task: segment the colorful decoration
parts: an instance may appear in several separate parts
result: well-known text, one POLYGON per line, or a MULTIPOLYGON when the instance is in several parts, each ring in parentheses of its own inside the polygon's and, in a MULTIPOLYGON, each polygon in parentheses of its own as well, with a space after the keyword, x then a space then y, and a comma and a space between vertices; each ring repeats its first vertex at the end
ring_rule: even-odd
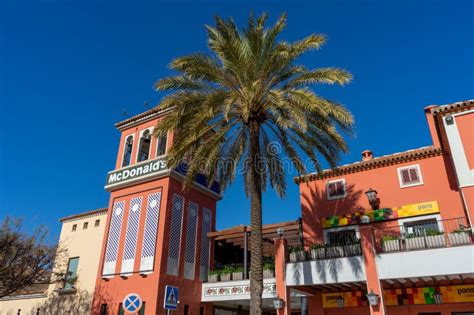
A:
MULTIPOLYGON (((384 290, 384 297, 383 297, 385 305, 389 306, 420 305, 435 304, 435 300, 433 296, 435 292, 441 293, 443 304, 448 303, 474 303, 474 285, 457 285, 455 286, 427 287, 415 288, 404 288, 384 290)), ((344 298, 344 307, 354 307, 367 306, 368 304, 365 295, 362 291, 353 291, 349 292, 344 292, 328 293, 322 294, 323 304, 323 308, 333 308, 338 307, 337 302, 338 297, 340 296, 344 298)))
MULTIPOLYGON (((236 285, 234 286, 211 287, 205 289, 204 294, 205 297, 212 296, 224 296, 241 295, 250 294, 250 285, 236 285)), ((263 294, 276 294, 276 283, 266 283, 263 287, 263 294)))
POLYGON ((431 287, 398 289, 384 290, 384 300, 387 305, 413 305, 436 304, 433 295, 436 291, 442 294, 443 303, 451 303, 474 302, 474 285, 458 285, 456 286, 451 286, 431 287))
POLYGON ((406 205, 399 207, 376 209, 378 210, 362 211, 358 211, 346 215, 338 216, 332 216, 323 218, 323 228, 328 228, 359 224, 362 216, 366 215, 370 218, 370 222, 374 222, 390 220, 406 217, 418 216, 428 214, 439 213, 439 207, 437 201, 428 202, 406 205))

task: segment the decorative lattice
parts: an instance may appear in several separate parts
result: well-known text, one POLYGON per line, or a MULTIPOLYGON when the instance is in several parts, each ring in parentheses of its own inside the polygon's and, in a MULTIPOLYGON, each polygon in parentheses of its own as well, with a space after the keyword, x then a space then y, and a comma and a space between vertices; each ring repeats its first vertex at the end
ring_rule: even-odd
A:
POLYGON ((105 261, 103 274, 115 273, 115 266, 117 259, 118 250, 121 231, 124 209, 125 201, 115 202, 112 209, 111 218, 108 236, 106 248, 105 261))
POLYGON ((211 232, 212 224, 212 211, 206 208, 203 208, 202 230, 201 231, 201 249, 200 258, 201 280, 205 280, 209 266, 210 254, 210 240, 207 234, 211 232))
POLYGON ((160 208, 161 196, 161 192, 157 193, 153 193, 148 196, 148 200, 146 214, 144 231, 142 248, 141 257, 154 257, 155 253, 156 245, 157 234, 159 221, 160 208))
POLYGON ((180 249, 181 245, 182 223, 183 212, 184 204, 184 198, 176 193, 173 197, 171 216, 171 222, 169 240, 168 264, 167 273, 173 275, 178 275, 179 257, 180 249))
POLYGON ((185 262, 190 263, 194 263, 195 261, 196 237, 197 229, 197 221, 199 206, 196 202, 189 202, 188 211, 188 217, 186 237, 185 260, 185 262))
POLYGON ((123 263, 122 268, 122 272, 133 272, 133 262, 135 258, 137 238, 138 238, 138 232, 140 216, 142 201, 142 197, 132 198, 130 202, 126 233, 125 238, 125 242, 123 256, 123 261, 128 263, 123 263))

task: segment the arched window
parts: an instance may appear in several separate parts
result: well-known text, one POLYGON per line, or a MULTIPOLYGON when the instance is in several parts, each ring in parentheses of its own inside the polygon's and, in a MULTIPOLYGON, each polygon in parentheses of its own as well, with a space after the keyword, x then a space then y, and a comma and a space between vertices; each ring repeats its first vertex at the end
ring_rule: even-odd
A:
POLYGON ((150 132, 149 130, 145 130, 142 135, 140 139, 139 151, 138 154, 138 162, 144 161, 148 159, 149 157, 150 144, 151 140, 150 132))
POLYGON ((133 145, 133 136, 129 136, 126 140, 124 146, 124 152, 123 156, 122 167, 128 166, 130 163, 133 145))
POLYGON ((165 134, 158 138, 157 147, 157 157, 162 156, 166 154, 167 140, 167 135, 165 134))

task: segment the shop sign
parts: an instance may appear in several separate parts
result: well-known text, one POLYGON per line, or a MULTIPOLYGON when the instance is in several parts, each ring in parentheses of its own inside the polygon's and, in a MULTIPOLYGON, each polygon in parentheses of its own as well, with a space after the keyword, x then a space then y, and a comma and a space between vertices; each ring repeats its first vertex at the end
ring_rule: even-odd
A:
POLYGON ((363 215, 367 215, 370 219, 371 222, 377 222, 396 219, 429 214, 439 213, 438 201, 430 201, 421 203, 405 205, 400 207, 387 208, 365 211, 358 211, 346 215, 334 216, 323 218, 323 228, 328 228, 337 227, 356 224, 360 224, 360 220, 363 215))
POLYGON ((338 306, 337 300, 341 297, 344 299, 344 307, 357 307, 368 306, 368 302, 364 294, 360 291, 351 291, 349 292, 344 292, 326 293, 322 294, 323 302, 323 308, 337 308, 338 306))
POLYGON ((131 166, 112 171, 108 173, 105 187, 106 189, 115 186, 125 183, 133 182, 158 174, 167 171, 166 157, 161 157, 156 159, 139 163, 131 166))

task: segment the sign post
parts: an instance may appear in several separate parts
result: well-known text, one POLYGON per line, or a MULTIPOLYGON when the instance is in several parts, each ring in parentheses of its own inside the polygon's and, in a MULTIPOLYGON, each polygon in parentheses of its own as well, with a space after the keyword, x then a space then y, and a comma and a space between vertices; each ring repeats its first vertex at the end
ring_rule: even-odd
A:
POLYGON ((163 308, 167 310, 167 315, 171 314, 171 310, 176 310, 178 305, 179 289, 176 287, 167 285, 165 288, 164 304, 163 308))

